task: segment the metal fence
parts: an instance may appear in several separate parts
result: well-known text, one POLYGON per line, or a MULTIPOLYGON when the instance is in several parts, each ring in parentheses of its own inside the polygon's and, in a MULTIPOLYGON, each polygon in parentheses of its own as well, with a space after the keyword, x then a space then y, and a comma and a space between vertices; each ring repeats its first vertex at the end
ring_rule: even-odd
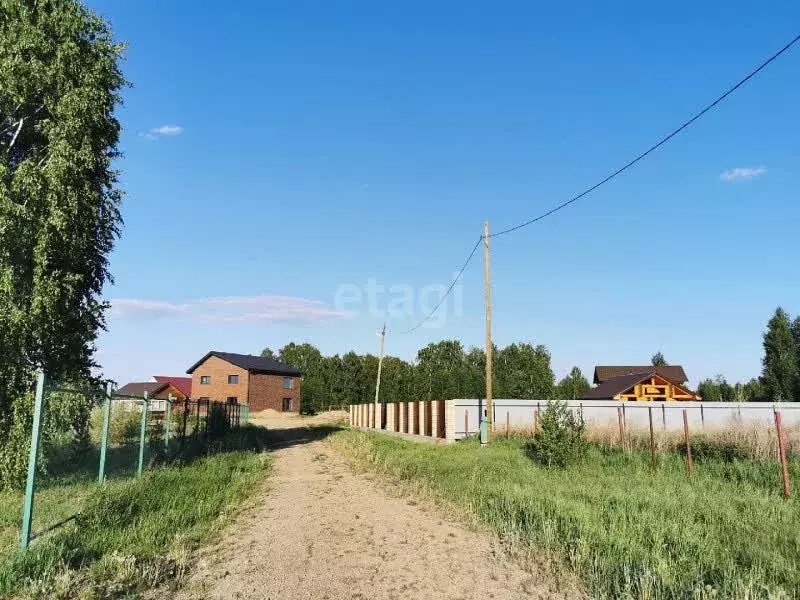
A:
POLYGON ((145 451, 148 444, 149 421, 151 416, 156 415, 159 425, 163 427, 163 451, 166 458, 182 453, 188 442, 205 443, 247 422, 249 415, 248 407, 234 402, 218 402, 205 399, 149 398, 146 391, 142 397, 115 394, 109 382, 104 390, 90 389, 72 389, 49 385, 44 374, 40 372, 37 376, 35 395, 34 414, 23 509, 20 543, 21 550, 26 551, 32 538, 31 527, 33 514, 37 473, 37 464, 40 452, 41 432, 48 394, 56 392, 79 394, 92 398, 103 397, 103 402, 98 471, 98 485, 106 482, 106 469, 111 419, 114 406, 119 410, 140 410, 136 477, 142 477, 145 463, 145 451))

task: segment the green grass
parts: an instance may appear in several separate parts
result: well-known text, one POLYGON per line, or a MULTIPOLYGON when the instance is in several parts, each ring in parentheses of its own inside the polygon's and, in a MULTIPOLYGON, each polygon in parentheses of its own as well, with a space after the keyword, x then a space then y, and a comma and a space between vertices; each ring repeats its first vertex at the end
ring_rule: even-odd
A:
POLYGON ((0 597, 15 595, 40 598, 135 598, 138 591, 179 578, 186 566, 189 551, 212 534, 241 503, 269 466, 268 455, 259 452, 266 444, 263 428, 248 426, 215 443, 217 453, 172 466, 152 469, 140 480, 131 477, 135 468, 135 456, 130 462, 127 448, 115 454, 110 470, 112 475, 104 487, 95 484, 96 472, 76 465, 73 471, 45 481, 36 496, 34 533, 50 523, 79 512, 75 520, 35 541, 26 555, 17 553, 21 503, 21 494, 3 493, 0 500, 0 597))
MULTIPOLYGON (((38 478, 34 509, 33 534, 50 525, 76 513, 83 500, 96 488, 98 459, 98 452, 93 448, 87 455, 81 457, 78 461, 62 460, 57 457, 51 458, 52 467, 56 475, 44 476, 38 478)), ((23 491, 0 491, 0 557, 6 556, 16 551, 18 547, 23 503, 23 491)), ((107 478, 112 481, 134 477, 138 458, 138 446, 123 446, 115 448, 110 448, 107 457, 107 478)))
MULTIPOLYGON (((800 598, 800 508, 796 501, 781 498, 779 469, 775 461, 730 463, 697 462, 695 476, 689 479, 680 455, 662 455, 657 473, 651 473, 649 453, 622 453, 616 450, 592 447, 585 463, 562 471, 538 467, 525 457, 521 440, 498 440, 485 449, 472 440, 448 446, 435 446, 350 429, 333 435, 332 442, 364 467, 420 486, 477 518, 515 549, 548 557, 557 566, 577 573, 591 598, 683 599, 688 598, 800 598)), ((800 475, 794 464, 793 474, 800 475)))

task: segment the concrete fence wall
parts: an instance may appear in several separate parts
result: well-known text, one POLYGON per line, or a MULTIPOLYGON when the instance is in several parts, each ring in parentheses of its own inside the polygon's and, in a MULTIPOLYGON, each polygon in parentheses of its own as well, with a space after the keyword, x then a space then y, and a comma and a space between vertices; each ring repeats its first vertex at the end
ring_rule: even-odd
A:
POLYGON ((439 400, 390 403, 376 405, 372 403, 349 406, 350 426, 419 436, 444 441, 456 441, 456 425, 455 421, 456 407, 456 400, 439 400))
MULTIPOLYGON (((680 430, 683 426, 683 410, 687 410, 687 419, 691 430, 739 425, 755 425, 774 426, 774 410, 781 410, 784 426, 800 426, 800 403, 666 402, 574 401, 566 401, 571 410, 583 416, 587 424, 617 426, 620 410, 626 427, 649 427, 649 408, 652 408, 654 426, 661 429, 680 430)), ((351 426, 420 436, 448 441, 453 441, 479 432, 480 418, 485 402, 480 399, 449 400, 350 405, 349 409, 351 426)), ((493 401, 494 431, 533 429, 540 413, 545 409, 548 400, 520 400, 498 399, 493 401)))
MULTIPOLYGON (((774 427, 774 410, 781 410, 784 425, 788 427, 800 425, 800 403, 667 402, 573 401, 565 402, 577 414, 582 415, 587 424, 617 426, 620 408, 626 427, 649 427, 649 408, 652 408, 654 426, 661 429, 678 430, 683 429, 683 409, 687 410, 687 420, 692 430, 707 427, 724 427, 742 424, 759 425, 774 427)), ((493 401, 494 431, 504 432, 507 422, 511 429, 533 429, 538 414, 546 408, 548 400, 521 400, 499 399, 493 401)), ((479 432, 479 417, 485 401, 477 399, 457 399, 455 405, 456 439, 479 432)))

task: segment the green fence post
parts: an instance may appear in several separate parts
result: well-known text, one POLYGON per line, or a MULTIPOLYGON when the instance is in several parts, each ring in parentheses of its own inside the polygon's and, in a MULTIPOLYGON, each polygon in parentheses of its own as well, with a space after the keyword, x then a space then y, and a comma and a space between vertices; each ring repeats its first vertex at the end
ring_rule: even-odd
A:
POLYGON ((112 389, 112 384, 108 381, 106 388, 102 428, 102 433, 100 453, 100 459, 98 481, 101 486, 105 481, 105 472, 109 430, 111 409, 112 389))
POLYGON ((140 443, 137 474, 137 477, 141 478, 143 473, 144 452, 146 437, 148 410, 148 394, 145 390, 142 405, 141 427, 140 434, 140 443))
POLYGON ((44 400, 44 393, 45 377, 43 371, 38 371, 35 398, 33 426, 29 456, 27 480, 25 491, 20 547, 22 551, 26 551, 30 543, 36 473, 44 400))
POLYGON ((164 438, 165 442, 165 451, 168 455, 169 451, 169 442, 170 434, 171 420, 173 397, 170 393, 168 396, 166 407, 165 426, 164 438))

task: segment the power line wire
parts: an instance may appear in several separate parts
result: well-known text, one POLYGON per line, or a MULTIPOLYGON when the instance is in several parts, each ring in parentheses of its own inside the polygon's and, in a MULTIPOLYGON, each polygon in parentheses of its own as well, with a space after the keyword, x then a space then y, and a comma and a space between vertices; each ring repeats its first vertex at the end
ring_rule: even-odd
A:
MULTIPOLYGON (((584 197, 629 169, 693 124, 758 74, 800 40, 800 33, 789 42, 765 60, 761 64, 721 95, 666 136, 623 166, 612 173, 602 180, 564 202, 529 220, 511 227, 489 235, 490 238, 507 234, 516 231, 541 220, 563 209, 584 197)), ((438 303, 424 318, 410 329, 398 332, 399 335, 411 333, 419 328, 435 314, 452 291, 475 254, 483 238, 482 234, 477 240, 455 278, 438 303)))
POLYGON ((529 220, 489 235, 490 238, 504 235, 525 227, 543 219, 563 209, 612 180, 639 162, 687 128, 723 101, 792 47, 796 42, 800 41, 800 33, 779 50, 764 61, 755 69, 716 99, 655 144, 623 166, 612 173, 602 180, 564 202, 529 220))
POLYGON ((438 310, 452 291, 466 268, 473 258, 478 247, 483 239, 483 234, 477 240, 459 271, 451 284, 435 307, 419 322, 410 329, 398 332, 399 335, 411 333, 423 325, 438 310))

